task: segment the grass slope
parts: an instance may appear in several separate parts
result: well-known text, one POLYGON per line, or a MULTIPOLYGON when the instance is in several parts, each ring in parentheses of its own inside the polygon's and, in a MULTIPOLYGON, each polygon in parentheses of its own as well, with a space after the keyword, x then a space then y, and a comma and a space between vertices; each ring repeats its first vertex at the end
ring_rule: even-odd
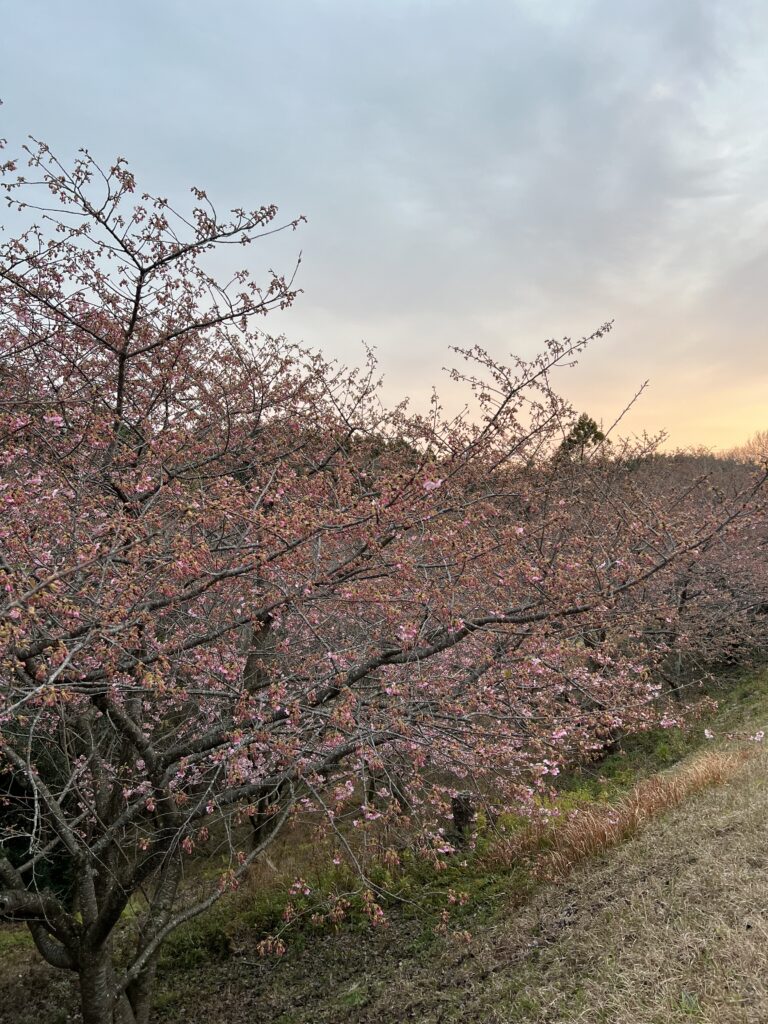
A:
MULTIPOLYGON (((263 932, 263 913, 241 906, 196 922, 173 938, 165 958, 155 1019, 163 1024, 310 1024, 388 1024, 401 1021, 447 1024, 451 1022, 662 1024, 697 1021, 719 1024, 768 1022, 768 849, 764 827, 768 814, 768 751, 747 737, 768 723, 768 672, 729 682, 728 697, 710 725, 717 740, 703 743, 703 721, 686 733, 673 731, 632 738, 620 753, 568 780, 562 796, 567 805, 582 807, 586 831, 564 831, 540 845, 537 869, 527 873, 505 863, 497 846, 479 855, 461 877, 410 879, 412 897, 424 893, 423 913, 392 911, 387 929, 346 926, 337 933, 296 934, 282 959, 260 958, 254 949, 263 932), (472 898, 447 935, 434 935, 433 893, 449 884, 469 891, 472 898), (558 885, 535 882, 536 873, 559 877, 558 885), (753 754, 748 761, 731 755, 741 749, 753 754), (657 775, 682 758, 679 768, 657 775)), ((34 960, 23 930, 0 929, 0 1019, 26 1024, 60 1024, 75 1019, 69 979, 34 960)))
POLYGON ((506 1024, 672 1024, 696 1021, 712 1024, 763 1024, 768 1018, 768 859, 765 823, 768 818, 768 756, 762 752, 724 785, 704 791, 645 827, 627 842, 577 866, 564 884, 542 886, 526 905, 474 923, 470 940, 454 937, 426 944, 413 923, 378 934, 335 936, 302 951, 293 949, 279 962, 228 962, 177 989, 166 1019, 197 1024, 206 1021, 294 1024, 393 1024, 400 1021, 506 1024))

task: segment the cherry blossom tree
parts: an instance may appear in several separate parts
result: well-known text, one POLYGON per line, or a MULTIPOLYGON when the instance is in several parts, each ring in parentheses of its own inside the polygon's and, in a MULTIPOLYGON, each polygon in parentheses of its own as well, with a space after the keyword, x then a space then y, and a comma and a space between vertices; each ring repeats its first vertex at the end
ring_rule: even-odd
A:
POLYGON ((743 444, 732 449, 726 454, 730 457, 741 461, 755 463, 762 465, 768 460, 768 430, 762 430, 755 433, 743 444))
MULTIPOLYGON (((754 505, 752 515, 739 518, 682 559, 666 582, 665 600, 659 601, 655 627, 657 648, 662 654, 658 672, 673 688, 685 684, 684 676, 716 666, 741 662, 764 652, 768 636, 768 622, 765 615, 768 592, 768 570, 765 502, 762 496, 754 505)), ((701 516, 709 509, 725 508, 741 493, 763 477, 754 466, 723 457, 716 458, 706 453, 682 453, 656 457, 643 469, 645 492, 661 489, 669 495, 675 487, 679 493, 688 492, 692 504, 699 504, 701 516)))
POLYGON ((77 973, 85 1024, 147 1021, 157 952, 174 928, 210 907, 245 876, 254 860, 302 813, 355 850, 338 825, 341 812, 357 807, 350 828, 367 829, 388 813, 409 824, 411 838, 427 856, 450 852, 444 817, 459 789, 492 790, 497 804, 524 810, 565 762, 599 749, 617 729, 642 728, 655 719, 659 686, 649 670, 659 643, 647 623, 678 602, 681 574, 726 536, 750 528, 763 478, 751 478, 715 503, 704 479, 649 487, 643 467, 654 445, 598 441, 576 461, 558 455, 576 420, 552 380, 593 339, 548 341, 538 356, 504 365, 477 348, 455 353, 471 413, 447 415, 436 397, 426 415, 382 405, 374 359, 351 371, 260 329, 261 317, 295 301, 294 277, 272 273, 260 285, 244 270, 221 277, 228 246, 254 244, 282 227, 272 206, 220 215, 204 191, 194 188, 191 212, 178 212, 163 198, 139 192, 124 159, 104 170, 84 151, 68 169, 42 144, 30 145, 24 166, 8 160, 2 171, 9 212, 19 227, 0 254, 0 503, 0 658, 0 761, 5 821, 0 867, 0 918, 26 922, 46 961, 77 973), (185 868, 211 842, 228 861, 211 883, 185 868), (130 929, 114 943, 130 908, 130 929))

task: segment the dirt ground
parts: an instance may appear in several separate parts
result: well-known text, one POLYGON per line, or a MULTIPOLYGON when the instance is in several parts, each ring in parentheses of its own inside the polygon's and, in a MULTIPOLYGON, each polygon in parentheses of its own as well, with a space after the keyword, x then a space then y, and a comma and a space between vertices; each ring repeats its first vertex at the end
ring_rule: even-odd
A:
MULTIPOLYGON (((371 933, 346 933, 296 944, 279 960, 263 960, 246 946, 228 961, 166 976, 155 1017, 159 1024, 387 1024, 409 1020, 426 1024, 675 1024, 696 1021, 712 1024, 766 1024, 768 1017, 768 753, 761 752, 731 782, 702 793, 646 827, 636 838, 577 868, 565 883, 544 887, 524 907, 508 908, 491 921, 475 921, 471 938, 427 941, 417 921, 371 933)), ((9 941, 0 946, 0 1021, 16 1024, 59 1024, 76 1020, 68 980, 39 962, 29 966, 29 952, 9 941)))

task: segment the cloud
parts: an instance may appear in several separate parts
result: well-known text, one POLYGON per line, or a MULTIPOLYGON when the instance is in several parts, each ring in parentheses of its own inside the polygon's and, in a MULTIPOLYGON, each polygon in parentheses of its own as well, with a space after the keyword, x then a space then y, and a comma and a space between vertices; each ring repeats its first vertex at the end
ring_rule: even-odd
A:
POLYGON ((590 366, 594 387, 575 385, 579 397, 596 407, 617 401, 608 386, 627 395, 646 375, 657 379, 658 402, 645 407, 674 420, 692 358, 714 368, 735 362, 763 371, 760 296, 767 208, 762 199, 768 153, 762 126, 767 74, 762 42, 768 29, 768 8, 756 0, 686 0, 621 5, 609 0, 386 0, 297 0, 281 5, 234 0, 213 10, 201 0, 156 4, 141 0, 126 8, 46 2, 16 11, 6 42, 6 115, 19 132, 30 128, 70 149, 83 141, 99 153, 125 152, 162 192, 182 183, 201 183, 229 204, 276 200, 288 214, 308 213, 308 229, 276 242, 253 259, 288 264, 300 244, 305 249, 302 301, 277 326, 349 358, 361 337, 377 344, 394 387, 426 392, 451 343, 478 341, 497 351, 531 350, 543 335, 587 332, 611 315, 619 327, 590 366))

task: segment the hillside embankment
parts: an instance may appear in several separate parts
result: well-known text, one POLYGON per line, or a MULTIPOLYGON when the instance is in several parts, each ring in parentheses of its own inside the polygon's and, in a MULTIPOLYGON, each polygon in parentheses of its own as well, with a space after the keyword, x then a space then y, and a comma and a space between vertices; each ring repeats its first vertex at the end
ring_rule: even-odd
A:
MULTIPOLYGON (((614 800, 598 802, 586 811, 593 819, 592 847, 583 857, 574 853, 572 840, 561 842, 559 863, 557 846, 546 846, 538 863, 558 880, 524 888, 489 862, 493 886, 476 871, 467 888, 480 896, 461 919, 439 934, 418 915, 390 914, 387 928, 343 928, 336 933, 297 935, 281 958, 258 957, 256 933, 240 927, 233 948, 164 964, 155 1019, 163 1024, 391 1024, 405 1020, 435 1024, 674 1024, 697 1021, 707 1024, 764 1024, 768 1017, 768 753, 758 734, 768 722, 768 679, 762 675, 759 689, 742 687, 742 700, 726 708, 711 725, 716 735, 665 772, 646 775, 614 800), (605 825, 605 843, 594 842, 594 833, 605 825)), ((77 1019, 68 979, 35 960, 22 931, 12 928, 0 934, 0 1020, 21 1024, 60 1024, 77 1019)))
POLYGON ((340 935, 309 949, 290 951, 278 963, 243 965, 231 960, 207 976, 203 993, 190 988, 180 999, 185 1009, 169 1009, 168 1020, 301 1024, 394 1024, 399 1021, 513 1024, 673 1024, 696 1021, 712 1024, 764 1024, 768 1017, 768 758, 762 750, 724 784, 703 791, 644 827, 630 840, 578 865, 565 883, 543 886, 526 905, 510 909, 490 923, 473 922, 471 938, 455 937, 421 948, 413 925, 375 935, 340 935))

